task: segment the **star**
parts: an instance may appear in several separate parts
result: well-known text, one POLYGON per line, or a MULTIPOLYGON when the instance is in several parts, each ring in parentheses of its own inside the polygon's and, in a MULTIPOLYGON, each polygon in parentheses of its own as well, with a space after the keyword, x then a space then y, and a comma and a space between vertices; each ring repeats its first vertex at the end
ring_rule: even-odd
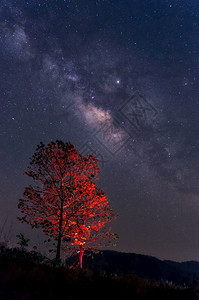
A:
POLYGON ((70 141, 78 149, 88 141, 92 141, 92 149, 99 153, 103 169, 101 173, 102 187, 109 192, 110 201, 118 208, 118 213, 121 217, 116 225, 116 231, 121 237, 121 248, 126 251, 138 251, 168 259, 174 258, 181 260, 198 258, 198 251, 193 242, 197 240, 199 235, 198 219, 199 207, 197 200, 199 192, 199 150, 192 147, 198 139, 199 126, 198 117, 199 95, 198 64, 198 49, 199 17, 197 13, 199 5, 196 1, 143 1, 142 6, 139 1, 90 0, 22 1, 2 0, 1 12, 0 61, 1 71, 0 92, 1 102, 0 117, 1 127, 0 131, 1 139, 0 156, 3 157, 1 164, 0 198, 2 198, 2 215, 10 211, 11 219, 16 217, 16 202, 26 183, 22 175, 27 166, 28 159, 33 153, 35 146, 41 141, 47 143, 51 140, 61 139, 65 142, 70 141), (163 225, 155 228, 154 223, 157 214, 163 225), (178 222, 172 225, 171 218, 178 214, 178 222), (169 228, 175 228, 180 233, 177 237, 169 228), (161 236, 164 241, 161 248, 158 243, 161 236), (9 175, 10 180, 4 180, 4 174, 9 175), (177 209, 180 198, 182 210, 177 209), (145 241, 150 237, 150 245, 145 241), (13 182, 13 193, 11 187, 10 182, 13 182), (183 253, 180 249, 184 244, 183 253), (126 233, 132 231, 132 236, 126 233), (171 198, 173 205, 171 210, 171 198))

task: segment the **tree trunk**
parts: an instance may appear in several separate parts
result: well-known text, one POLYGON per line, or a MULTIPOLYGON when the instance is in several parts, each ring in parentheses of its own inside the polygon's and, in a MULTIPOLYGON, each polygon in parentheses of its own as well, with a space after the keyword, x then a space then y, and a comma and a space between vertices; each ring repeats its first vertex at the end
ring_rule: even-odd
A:
POLYGON ((56 260, 57 262, 60 258, 61 246, 62 237, 62 233, 63 217, 63 199, 61 199, 60 217, 59 224, 58 240, 56 254, 56 260))
POLYGON ((84 251, 84 249, 82 245, 80 245, 80 250, 79 259, 79 263, 81 270, 82 268, 82 262, 84 251))

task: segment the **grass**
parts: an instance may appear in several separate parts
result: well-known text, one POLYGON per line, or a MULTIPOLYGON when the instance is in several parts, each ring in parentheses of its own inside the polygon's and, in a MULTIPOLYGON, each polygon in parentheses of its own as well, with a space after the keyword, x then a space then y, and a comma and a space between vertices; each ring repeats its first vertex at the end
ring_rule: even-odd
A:
POLYGON ((58 300, 95 299, 95 300, 102 299, 125 299, 140 300, 144 299, 159 300, 192 300, 196 299, 194 293, 190 287, 177 286, 165 281, 155 282, 144 280, 134 275, 129 275, 117 276, 111 273, 101 274, 94 270, 88 270, 72 269, 63 266, 59 267, 53 266, 50 261, 35 252, 29 252, 15 248, 13 249, 7 249, 3 248, 0 254, 0 300, 15 300, 35 300, 54 299, 58 300))

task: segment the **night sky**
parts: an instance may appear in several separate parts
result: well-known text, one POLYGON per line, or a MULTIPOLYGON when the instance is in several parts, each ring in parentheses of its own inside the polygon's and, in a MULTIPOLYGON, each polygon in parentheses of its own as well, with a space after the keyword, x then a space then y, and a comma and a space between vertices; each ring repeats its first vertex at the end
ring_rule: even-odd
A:
POLYGON ((41 140, 45 143, 58 139, 71 142, 84 154, 93 154, 98 157, 101 172, 99 184, 105 192, 118 217, 112 224, 113 232, 117 232, 120 238, 114 250, 152 255, 162 259, 189 260, 199 260, 199 73, 199 0, 64 0, 29 0, 1 0, 0 7, 0 177, 1 224, 8 217, 7 224, 12 224, 13 238, 20 232, 26 232, 31 238, 39 233, 15 220, 19 214, 17 203, 29 181, 23 174, 37 145, 41 140))

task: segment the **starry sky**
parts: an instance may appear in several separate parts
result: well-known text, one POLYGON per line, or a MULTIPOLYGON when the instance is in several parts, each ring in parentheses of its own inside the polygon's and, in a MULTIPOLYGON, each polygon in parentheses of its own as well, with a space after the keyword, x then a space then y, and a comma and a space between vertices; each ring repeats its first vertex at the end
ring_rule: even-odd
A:
POLYGON ((120 238, 114 250, 152 255, 162 259, 185 260, 199 260, 199 73, 199 0, 74 0, 1 0, 0 7, 0 176, 1 225, 7 219, 7 224, 12 224, 13 238, 20 232, 26 232, 31 237, 38 234, 16 220, 19 213, 17 206, 18 202, 28 181, 23 174, 37 145, 41 140, 45 143, 58 139, 71 142, 83 154, 93 154, 97 156, 101 170, 99 185, 103 188, 111 204, 119 215, 112 225, 113 231, 118 233, 120 238))

